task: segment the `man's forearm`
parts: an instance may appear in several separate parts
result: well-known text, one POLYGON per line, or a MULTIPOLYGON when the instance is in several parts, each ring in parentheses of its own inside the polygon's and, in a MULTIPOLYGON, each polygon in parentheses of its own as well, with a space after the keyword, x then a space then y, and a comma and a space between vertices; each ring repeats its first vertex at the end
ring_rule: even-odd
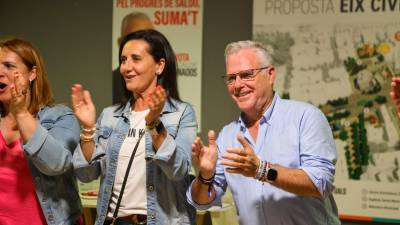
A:
POLYGON ((271 166, 278 171, 278 176, 276 180, 272 185, 273 185, 284 190, 295 194, 300 196, 311 197, 322 197, 318 190, 314 184, 305 172, 301 169, 294 169, 276 165, 271 166))

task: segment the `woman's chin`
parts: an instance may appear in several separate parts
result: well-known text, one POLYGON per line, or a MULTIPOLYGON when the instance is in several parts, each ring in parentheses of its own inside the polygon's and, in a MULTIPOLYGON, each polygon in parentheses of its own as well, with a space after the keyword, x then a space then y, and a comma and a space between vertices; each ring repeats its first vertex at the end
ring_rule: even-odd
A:
POLYGON ((11 100, 11 96, 5 96, 4 94, 0 94, 0 102, 3 104, 9 104, 11 100))
POLYGON ((126 89, 130 92, 135 93, 140 89, 136 86, 138 85, 131 84, 127 84, 126 89))

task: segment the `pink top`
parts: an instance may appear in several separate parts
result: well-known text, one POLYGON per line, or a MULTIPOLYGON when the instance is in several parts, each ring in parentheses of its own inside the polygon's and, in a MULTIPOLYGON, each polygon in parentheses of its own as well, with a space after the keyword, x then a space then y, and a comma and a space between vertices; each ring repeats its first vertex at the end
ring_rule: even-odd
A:
POLYGON ((33 181, 28 165, 26 157, 22 149, 22 145, 20 140, 16 140, 9 144, 7 144, 1 132, 0 133, 0 210, 0 225, 24 225, 28 224, 33 225, 45 225, 46 223, 42 210, 37 198, 33 181))

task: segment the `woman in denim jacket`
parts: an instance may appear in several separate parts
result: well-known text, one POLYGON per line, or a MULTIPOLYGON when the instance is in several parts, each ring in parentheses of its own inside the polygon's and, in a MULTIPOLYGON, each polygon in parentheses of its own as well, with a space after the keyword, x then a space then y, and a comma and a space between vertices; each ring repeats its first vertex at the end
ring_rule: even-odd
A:
POLYGON ((179 100, 176 77, 177 72, 175 55, 167 39, 160 32, 153 30, 144 30, 128 34, 121 43, 119 52, 120 70, 123 77, 126 101, 114 106, 104 109, 95 126, 95 109, 88 91, 84 90, 81 85, 73 85, 71 97, 74 111, 83 128, 81 135, 81 141, 74 155, 74 167, 78 178, 84 182, 92 181, 100 176, 101 180, 98 200, 96 225, 111 224, 112 218, 116 219, 114 224, 149 224, 153 225, 190 224, 195 224, 195 209, 187 203, 185 193, 190 183, 188 174, 191 164, 191 145, 195 137, 197 126, 193 109, 189 104, 179 100), (129 161, 136 145, 138 146, 127 180, 120 206, 117 211, 117 217, 114 216, 123 181, 126 174, 129 161))
POLYGON ((64 106, 53 106, 53 98, 48 79, 41 56, 31 44, 23 40, 17 39, 0 42, 0 101, 1 119, 0 126, 1 130, 0 141, 0 224, 27 225, 66 225, 77 224, 81 214, 81 206, 72 167, 72 153, 79 141, 79 125, 71 110, 64 106))

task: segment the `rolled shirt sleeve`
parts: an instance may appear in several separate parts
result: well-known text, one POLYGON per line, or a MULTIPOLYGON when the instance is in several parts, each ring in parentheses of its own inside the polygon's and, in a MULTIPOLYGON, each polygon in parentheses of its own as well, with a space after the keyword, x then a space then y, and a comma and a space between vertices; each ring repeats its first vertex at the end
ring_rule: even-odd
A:
POLYGON ((300 156, 301 164, 300 168, 305 171, 320 193, 323 198, 325 198, 330 195, 333 189, 333 185, 335 170, 334 164, 336 160, 336 149, 331 130, 329 125, 325 117, 320 110, 311 107, 304 115, 300 128, 300 156))

